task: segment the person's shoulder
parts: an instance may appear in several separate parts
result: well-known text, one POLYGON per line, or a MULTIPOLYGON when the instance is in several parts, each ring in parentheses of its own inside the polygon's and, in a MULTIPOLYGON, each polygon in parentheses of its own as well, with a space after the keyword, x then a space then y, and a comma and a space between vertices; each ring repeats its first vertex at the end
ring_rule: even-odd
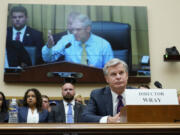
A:
POLYGON ((110 45, 110 42, 106 40, 106 39, 95 34, 91 33, 91 37, 93 41, 100 42, 103 44, 101 45, 108 44, 110 45))
POLYGON ((48 110, 44 109, 42 109, 42 113, 47 114, 48 114, 48 110))
POLYGON ((27 26, 26 30, 29 32, 40 34, 41 34, 43 33, 38 30, 33 28, 32 28, 29 26, 27 26))
POLYGON ((18 111, 21 112, 25 112, 23 111, 28 110, 28 107, 24 106, 20 106, 22 107, 18 107, 18 111))
POLYGON ((55 106, 52 106, 51 110, 52 108, 52 111, 56 111, 60 109, 60 111, 63 106, 64 108, 63 100, 59 100, 61 101, 55 106))
POLYGON ((102 87, 104 88, 99 88, 92 91, 92 94, 98 95, 102 95, 108 91, 109 89, 109 87, 102 87))
POLYGON ((11 26, 7 28, 7 38, 10 37, 11 39, 11 37, 10 33, 11 35, 13 30, 11 26))
POLYGON ((11 31, 12 29, 11 25, 10 27, 7 27, 7 31, 11 31))
POLYGON ((75 105, 80 108, 84 108, 86 106, 80 103, 76 102, 75 102, 75 105))

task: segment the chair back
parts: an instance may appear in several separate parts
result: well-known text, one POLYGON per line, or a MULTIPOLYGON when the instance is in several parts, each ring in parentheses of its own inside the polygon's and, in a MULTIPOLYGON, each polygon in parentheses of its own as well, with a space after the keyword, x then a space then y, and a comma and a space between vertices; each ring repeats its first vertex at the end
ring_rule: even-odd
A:
POLYGON ((32 66, 36 64, 36 47, 32 46, 24 46, 25 49, 29 55, 32 62, 32 66))
POLYGON ((121 23, 117 22, 99 21, 94 21, 96 22, 92 22, 92 26, 91 29, 92 33, 93 33, 105 39, 110 42, 112 48, 114 53, 114 57, 118 58, 125 61, 128 65, 129 67, 129 71, 131 71, 132 64, 132 60, 131 43, 131 28, 129 24, 121 23))

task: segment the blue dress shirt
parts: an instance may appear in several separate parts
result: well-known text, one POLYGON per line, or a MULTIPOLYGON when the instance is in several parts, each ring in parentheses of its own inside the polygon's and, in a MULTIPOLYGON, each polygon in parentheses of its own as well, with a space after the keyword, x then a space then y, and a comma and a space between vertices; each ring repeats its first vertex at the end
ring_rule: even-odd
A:
MULTIPOLYGON (((79 41, 75 40, 75 39, 74 35, 70 34, 63 36, 57 43, 56 45, 51 48, 49 48, 45 45, 42 49, 42 56, 44 61, 47 62, 53 62, 57 60, 58 60, 59 57, 63 55, 65 56, 65 61, 77 63, 81 64, 81 54, 83 49, 81 45, 82 43, 79 41), (71 44, 68 48, 67 45, 70 43, 71 44)), ((99 68, 103 68, 106 63, 114 57, 112 49, 110 43, 104 39, 96 35, 91 33, 89 39, 83 44, 86 44, 87 57, 87 61, 89 66, 93 66, 99 68)))

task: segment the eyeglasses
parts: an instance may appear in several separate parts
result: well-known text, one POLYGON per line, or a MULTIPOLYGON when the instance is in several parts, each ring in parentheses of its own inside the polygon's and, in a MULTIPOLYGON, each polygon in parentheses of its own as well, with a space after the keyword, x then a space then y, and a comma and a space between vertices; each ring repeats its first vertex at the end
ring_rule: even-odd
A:
POLYGON ((78 31, 77 32, 84 30, 86 28, 79 28, 73 29, 72 27, 71 31, 72 29, 72 32, 78 31))

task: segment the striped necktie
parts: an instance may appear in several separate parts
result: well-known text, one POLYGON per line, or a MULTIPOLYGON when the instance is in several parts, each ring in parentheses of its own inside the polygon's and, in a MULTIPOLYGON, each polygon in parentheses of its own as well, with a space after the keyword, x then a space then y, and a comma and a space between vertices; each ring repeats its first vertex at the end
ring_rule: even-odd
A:
POLYGON ((122 98, 124 98, 120 95, 117 97, 119 101, 118 104, 117 109, 117 113, 120 112, 121 109, 124 105, 122 101, 122 98))
POLYGON ((88 63, 87 62, 87 58, 86 45, 85 44, 81 44, 82 48, 81 60, 81 64, 83 64, 87 65, 88 63))

